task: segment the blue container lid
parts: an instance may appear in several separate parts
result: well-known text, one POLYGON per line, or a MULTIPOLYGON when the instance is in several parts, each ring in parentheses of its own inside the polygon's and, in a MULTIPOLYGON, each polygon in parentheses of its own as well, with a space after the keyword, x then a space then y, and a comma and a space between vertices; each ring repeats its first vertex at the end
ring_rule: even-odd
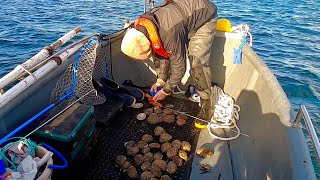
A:
POLYGON ((159 87, 158 86, 157 91, 153 92, 154 91, 149 91, 149 93, 153 98, 155 96, 157 92, 161 90, 161 87, 159 87))

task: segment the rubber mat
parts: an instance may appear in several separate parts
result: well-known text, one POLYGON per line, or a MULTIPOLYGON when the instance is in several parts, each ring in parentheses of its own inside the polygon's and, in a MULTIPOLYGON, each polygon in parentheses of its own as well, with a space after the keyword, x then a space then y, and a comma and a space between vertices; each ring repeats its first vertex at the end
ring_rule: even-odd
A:
MULTIPOLYGON (((98 141, 96 145, 92 150, 92 154, 90 161, 83 170, 78 169, 77 173, 71 173, 77 175, 77 179, 129 179, 125 173, 121 173, 119 169, 115 165, 115 157, 118 155, 127 155, 124 147, 124 143, 130 140, 139 140, 145 134, 155 135, 153 133, 154 128, 159 125, 163 127, 168 133, 172 135, 174 139, 185 140, 192 144, 192 151, 190 154, 190 158, 185 166, 179 167, 177 172, 169 176, 173 179, 188 179, 190 173, 193 156, 192 155, 195 150, 195 148, 199 132, 194 126, 194 122, 192 118, 189 118, 186 125, 180 127, 175 123, 170 124, 162 123, 155 125, 151 125, 146 121, 139 121, 135 120, 137 114, 141 112, 145 109, 152 106, 145 102, 143 109, 124 108, 120 113, 107 123, 100 131, 98 141)), ((173 104, 175 110, 183 111, 195 116, 199 111, 199 105, 189 100, 176 97, 169 97, 161 103, 166 104, 173 104)), ((103 109, 98 109, 96 110, 103 111, 103 109)), ((101 114, 103 112, 97 112, 101 114)))
POLYGON ((104 127, 108 121, 118 114, 120 110, 123 106, 123 100, 120 99, 115 97, 108 97, 108 98, 105 103, 101 105, 95 106, 95 117, 97 122, 97 126, 100 127, 104 127))

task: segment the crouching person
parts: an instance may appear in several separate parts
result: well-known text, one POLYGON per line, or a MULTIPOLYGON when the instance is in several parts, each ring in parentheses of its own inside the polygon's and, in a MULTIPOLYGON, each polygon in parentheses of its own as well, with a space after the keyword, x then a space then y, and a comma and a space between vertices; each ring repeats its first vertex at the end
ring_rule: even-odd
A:
MULTIPOLYGON (((190 62, 190 72, 200 97, 201 110, 198 117, 209 120, 213 111, 211 107, 210 97, 211 79, 211 73, 209 65, 209 59, 215 32, 217 19, 217 9, 215 5, 208 0, 168 0, 165 4, 161 5, 142 15, 132 24, 130 29, 126 32, 121 45, 122 52, 133 59, 138 60, 153 59, 157 72, 157 80, 151 88, 151 91, 156 91, 160 86, 161 90, 156 93, 153 100, 157 101, 165 99, 180 82, 185 73, 186 67, 186 53, 190 62)), ((196 122, 197 127, 202 128, 206 126, 200 121, 196 122)))

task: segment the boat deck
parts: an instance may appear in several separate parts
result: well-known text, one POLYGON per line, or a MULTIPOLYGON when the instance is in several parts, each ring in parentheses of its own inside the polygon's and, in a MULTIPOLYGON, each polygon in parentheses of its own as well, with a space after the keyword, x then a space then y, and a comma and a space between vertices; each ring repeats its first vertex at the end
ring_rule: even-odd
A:
MULTIPOLYGON (((167 124, 163 122, 154 126, 145 121, 139 121, 135 120, 138 113, 151 106, 146 100, 142 109, 125 108, 116 115, 112 117, 112 113, 107 110, 111 108, 109 103, 95 107, 97 121, 105 121, 106 117, 110 119, 102 126, 100 125, 98 129, 99 133, 96 139, 96 143, 90 151, 90 158, 80 164, 72 165, 73 167, 67 172, 63 172, 53 175, 53 179, 57 179, 68 176, 69 179, 129 179, 126 173, 121 173, 119 168, 115 167, 115 157, 118 155, 126 155, 126 151, 124 147, 124 143, 131 140, 137 141, 145 134, 153 135, 153 131, 156 126, 162 126, 167 132, 173 136, 173 139, 186 140, 192 145, 192 151, 189 155, 189 159, 183 167, 178 167, 178 171, 170 176, 173 179, 201 179, 210 177, 210 179, 232 179, 231 166, 229 153, 227 145, 225 142, 218 141, 213 141, 204 130, 201 131, 194 127, 194 121, 190 118, 188 119, 187 124, 181 127, 175 123, 167 124), (205 143, 209 143, 214 146, 215 152, 213 156, 209 158, 203 159, 194 154, 196 149, 205 143), (200 164, 207 163, 213 167, 210 172, 201 174, 200 169, 200 164), (198 140, 200 134, 200 139, 198 140)), ((198 103, 195 103, 181 96, 167 98, 162 104, 173 104, 176 110, 187 112, 191 115, 196 116, 199 111, 198 103)), ((115 112, 115 110, 110 111, 115 112)))

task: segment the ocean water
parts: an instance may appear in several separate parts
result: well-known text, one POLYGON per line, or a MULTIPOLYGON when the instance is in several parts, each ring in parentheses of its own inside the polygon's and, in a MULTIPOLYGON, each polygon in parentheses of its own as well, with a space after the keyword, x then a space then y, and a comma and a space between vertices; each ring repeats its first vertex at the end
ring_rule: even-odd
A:
MULTIPOLYGON (((219 18, 228 18, 234 25, 241 24, 249 24, 253 37, 253 48, 275 75, 288 97, 296 112, 301 104, 307 107, 319 136, 320 134, 320 19, 320 0, 285 0, 281 1, 271 0, 262 0, 258 1, 250 0, 236 1, 227 0, 225 1, 213 1, 218 7, 219 18)), ((136 19, 143 11, 143 0, 54 0, 0 0, 0 78, 18 64, 23 62, 70 30, 78 26, 82 27, 82 32, 72 42, 92 33, 112 33, 122 28, 125 19, 136 19)), ((318 179, 320 170, 308 137, 307 138, 318 179)))

